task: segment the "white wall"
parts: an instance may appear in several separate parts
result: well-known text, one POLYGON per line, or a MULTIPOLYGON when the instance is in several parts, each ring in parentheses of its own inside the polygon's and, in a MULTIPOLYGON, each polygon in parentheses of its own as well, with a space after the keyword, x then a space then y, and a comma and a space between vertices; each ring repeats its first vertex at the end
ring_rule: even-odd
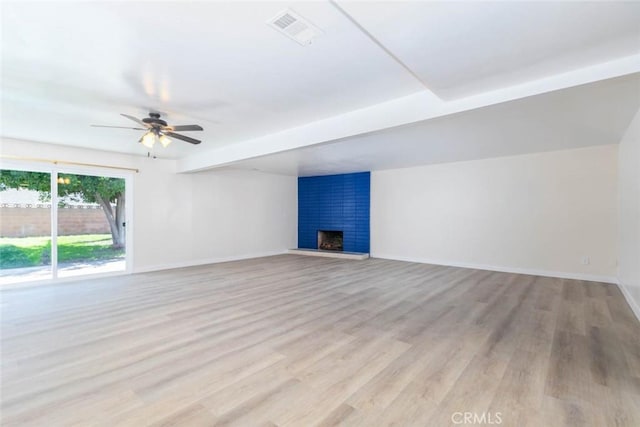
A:
POLYGON ((150 189, 147 194, 136 196, 136 202, 151 207, 143 212, 136 206, 136 225, 144 224, 144 229, 141 233, 136 227, 136 236, 143 240, 145 249, 140 251, 136 250, 136 270, 162 269, 171 266, 191 265, 278 254, 297 246, 297 178, 251 171, 231 170, 218 170, 191 174, 164 173, 158 177, 150 174, 145 178, 154 181, 143 186, 150 189), (158 231, 167 230, 166 234, 158 231))
POLYGON ((617 144, 588 148, 373 172, 371 187, 371 255, 376 257, 540 274, 561 277, 577 277, 615 282, 617 251, 617 144), (581 257, 590 257, 590 265, 581 265, 581 257))
POLYGON ((619 262, 618 277, 620 285, 636 315, 640 320, 640 110, 639 110, 620 143, 619 150, 619 217, 618 240, 619 262))
POLYGON ((144 271, 282 253, 297 245, 297 178, 250 171, 223 170, 190 174, 176 174, 176 161, 157 159, 9 139, 2 141, 2 155, 41 158, 136 168, 141 172, 133 174, 134 219, 130 222, 134 245, 134 271, 144 271))

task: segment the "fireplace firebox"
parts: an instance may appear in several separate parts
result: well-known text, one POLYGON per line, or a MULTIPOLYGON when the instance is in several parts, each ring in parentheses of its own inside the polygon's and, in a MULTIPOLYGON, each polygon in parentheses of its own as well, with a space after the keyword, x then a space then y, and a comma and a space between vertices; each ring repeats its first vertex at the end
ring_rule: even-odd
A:
POLYGON ((320 250, 343 251, 343 231, 331 230, 318 230, 317 235, 318 249, 320 250))

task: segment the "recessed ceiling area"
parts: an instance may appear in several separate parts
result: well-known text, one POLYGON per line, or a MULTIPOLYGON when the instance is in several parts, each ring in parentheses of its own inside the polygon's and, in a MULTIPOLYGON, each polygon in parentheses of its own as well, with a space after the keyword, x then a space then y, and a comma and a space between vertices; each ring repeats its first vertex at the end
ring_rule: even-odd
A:
MULTIPOLYGON (((640 72, 640 3, 627 2, 333 2, 127 2, 126 9, 120 2, 32 2, 6 1, 2 3, 2 137, 12 138, 147 156, 148 149, 137 143, 142 133, 133 130, 93 128, 89 125, 131 126, 121 113, 141 118, 156 110, 172 125, 199 123, 205 131, 189 135, 204 141, 197 146, 175 141, 167 149, 153 148, 157 158, 177 159, 181 173, 204 170, 281 152, 281 166, 264 168, 285 171, 337 171, 378 164, 365 142, 388 129, 422 129, 428 123, 440 135, 461 136, 456 157, 433 147, 405 163, 398 157, 394 166, 479 156, 479 147, 459 133, 470 126, 465 111, 479 120, 498 120, 493 105, 640 72), (303 46, 270 27, 267 21, 288 8, 320 30, 310 45, 303 46), (336 155, 333 167, 313 163, 317 155, 338 140, 341 147, 350 144, 349 156, 336 155)), ((541 108, 577 122, 581 117, 552 103, 541 108)), ((413 144, 415 139, 433 140, 432 129, 420 139, 403 132, 394 136, 398 144, 413 144)), ((618 123, 605 123, 606 115, 595 120, 608 130, 618 129, 618 123)), ((512 124, 514 135, 520 126, 534 125, 523 119, 512 124)), ((564 140, 558 137, 544 140, 560 149, 564 140)), ((521 149, 534 149, 532 144, 522 142, 521 149)), ((600 105, 578 106, 596 111, 600 105)))

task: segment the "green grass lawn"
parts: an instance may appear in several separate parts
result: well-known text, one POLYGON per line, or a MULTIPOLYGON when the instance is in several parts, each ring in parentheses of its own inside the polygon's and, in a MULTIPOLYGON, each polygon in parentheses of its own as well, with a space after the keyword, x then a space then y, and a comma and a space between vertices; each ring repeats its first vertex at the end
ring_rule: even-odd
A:
MULTIPOLYGON (((123 258, 125 249, 112 249, 112 241, 110 233, 99 235, 58 236, 58 263, 81 261, 88 262, 123 258)), ((11 238, 0 238, 0 269, 16 268, 46 265, 50 264, 51 244, 49 236, 43 237, 11 238)))

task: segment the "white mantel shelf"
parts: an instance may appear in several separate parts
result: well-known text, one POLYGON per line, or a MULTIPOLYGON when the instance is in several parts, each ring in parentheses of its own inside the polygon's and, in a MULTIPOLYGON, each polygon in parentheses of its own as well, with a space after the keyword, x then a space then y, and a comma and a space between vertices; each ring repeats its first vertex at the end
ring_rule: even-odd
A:
POLYGON ((363 260, 369 258, 369 253, 350 252, 338 251, 317 250, 313 249, 289 249, 288 253, 292 254, 301 255, 322 257, 335 258, 357 260, 363 260))

